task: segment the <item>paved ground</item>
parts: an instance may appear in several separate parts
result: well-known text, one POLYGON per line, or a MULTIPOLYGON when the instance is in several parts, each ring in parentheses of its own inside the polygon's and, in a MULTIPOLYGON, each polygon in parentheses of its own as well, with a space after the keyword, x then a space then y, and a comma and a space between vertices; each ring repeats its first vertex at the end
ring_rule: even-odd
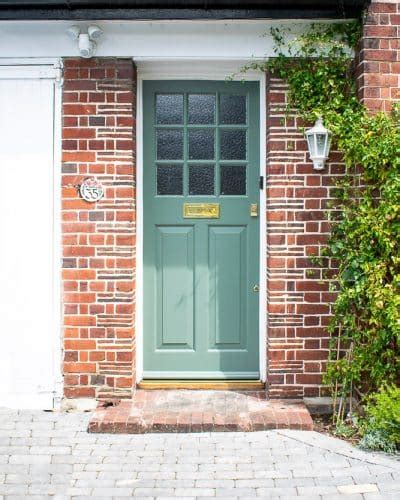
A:
POLYGON ((33 498, 115 498, 131 496, 149 499, 181 498, 202 499, 219 497, 228 499, 275 498, 331 499, 351 494, 351 499, 400 498, 400 462, 395 459, 361 452, 338 440, 326 437, 313 432, 278 430, 247 433, 159 434, 127 435, 88 434, 86 430, 90 415, 81 413, 60 414, 40 412, 19 412, 0 409, 0 499, 33 498))

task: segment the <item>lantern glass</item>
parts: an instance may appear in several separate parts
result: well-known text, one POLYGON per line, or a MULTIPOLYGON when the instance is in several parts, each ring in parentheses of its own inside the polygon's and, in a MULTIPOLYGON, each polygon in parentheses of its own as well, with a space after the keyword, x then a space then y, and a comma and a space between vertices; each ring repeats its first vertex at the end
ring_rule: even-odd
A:
POLYGON ((316 152, 314 137, 314 135, 310 135, 307 135, 307 140, 309 152, 311 157, 315 156, 316 152))
POLYGON ((320 156, 325 156, 327 140, 327 135, 318 133, 316 136, 317 155, 320 156))

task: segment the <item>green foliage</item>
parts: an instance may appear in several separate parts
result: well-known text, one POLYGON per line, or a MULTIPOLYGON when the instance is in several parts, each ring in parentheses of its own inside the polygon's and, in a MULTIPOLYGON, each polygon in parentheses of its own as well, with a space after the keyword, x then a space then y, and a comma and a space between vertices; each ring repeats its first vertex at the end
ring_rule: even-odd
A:
POLYGON ((361 448, 373 451, 383 451, 392 454, 396 453, 396 448, 385 433, 379 430, 373 429, 373 430, 366 432, 359 442, 359 445, 361 448))
POLYGON ((340 421, 336 426, 334 430, 334 434, 337 436, 347 439, 351 438, 356 433, 356 429, 355 428, 340 421))
POLYGON ((353 51, 359 38, 360 27, 358 23, 341 24, 317 25, 288 44, 286 40, 290 33, 273 30, 277 56, 271 60, 248 66, 268 71, 274 76, 286 80, 289 85, 289 109, 296 110, 305 123, 312 124, 317 116, 322 116, 326 127, 332 131, 333 147, 341 151, 346 167, 346 175, 336 186, 336 199, 331 207, 332 237, 320 256, 330 259, 331 267, 338 267, 335 279, 339 292, 334 308, 334 316, 330 325, 331 341, 331 354, 325 379, 332 387, 335 394, 343 397, 355 387, 363 392, 376 391, 384 382, 400 384, 400 144, 400 111, 396 108, 391 115, 381 113, 373 116, 361 105, 357 97, 354 75, 353 51))
POLYGON ((363 436, 360 445, 365 448, 393 452, 400 449, 400 388, 393 385, 385 385, 376 393, 371 396, 366 406, 366 418, 362 427, 363 436))
POLYGON ((276 57, 267 63, 267 68, 274 76, 286 80, 289 85, 289 107, 298 109, 301 115, 311 121, 323 114, 325 123, 336 122, 332 118, 346 108, 350 111, 356 111, 360 106, 356 97, 355 82, 352 76, 353 69, 352 50, 358 40, 360 28, 359 24, 354 22, 347 24, 335 24, 327 25, 316 24, 312 26, 311 30, 296 38, 290 43, 286 43, 288 31, 285 36, 276 29, 271 30, 275 41, 275 47, 276 57))

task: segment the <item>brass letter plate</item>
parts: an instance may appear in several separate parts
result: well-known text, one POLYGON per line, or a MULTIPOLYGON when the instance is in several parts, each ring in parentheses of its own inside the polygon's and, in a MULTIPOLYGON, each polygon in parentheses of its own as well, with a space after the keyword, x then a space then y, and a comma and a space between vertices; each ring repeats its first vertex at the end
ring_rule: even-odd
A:
POLYGON ((220 218, 220 203, 185 203, 183 206, 183 218, 220 218))

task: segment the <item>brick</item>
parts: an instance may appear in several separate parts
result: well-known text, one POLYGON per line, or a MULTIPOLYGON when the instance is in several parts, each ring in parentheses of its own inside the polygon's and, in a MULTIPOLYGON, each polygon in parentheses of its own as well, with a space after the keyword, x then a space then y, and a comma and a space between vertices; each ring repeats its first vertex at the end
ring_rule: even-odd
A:
POLYGON ((94 363, 70 363, 66 362, 68 363, 64 363, 64 369, 66 373, 94 373, 96 370, 96 364, 94 363))
POLYGON ((72 340, 65 340, 64 343, 64 348, 67 350, 89 350, 96 349, 96 343, 94 340, 80 339, 76 339, 72 340))
POLYGON ((66 115, 72 115, 76 116, 85 115, 92 115, 96 114, 96 107, 95 105, 83 104, 64 104, 63 107, 63 114, 66 115))

